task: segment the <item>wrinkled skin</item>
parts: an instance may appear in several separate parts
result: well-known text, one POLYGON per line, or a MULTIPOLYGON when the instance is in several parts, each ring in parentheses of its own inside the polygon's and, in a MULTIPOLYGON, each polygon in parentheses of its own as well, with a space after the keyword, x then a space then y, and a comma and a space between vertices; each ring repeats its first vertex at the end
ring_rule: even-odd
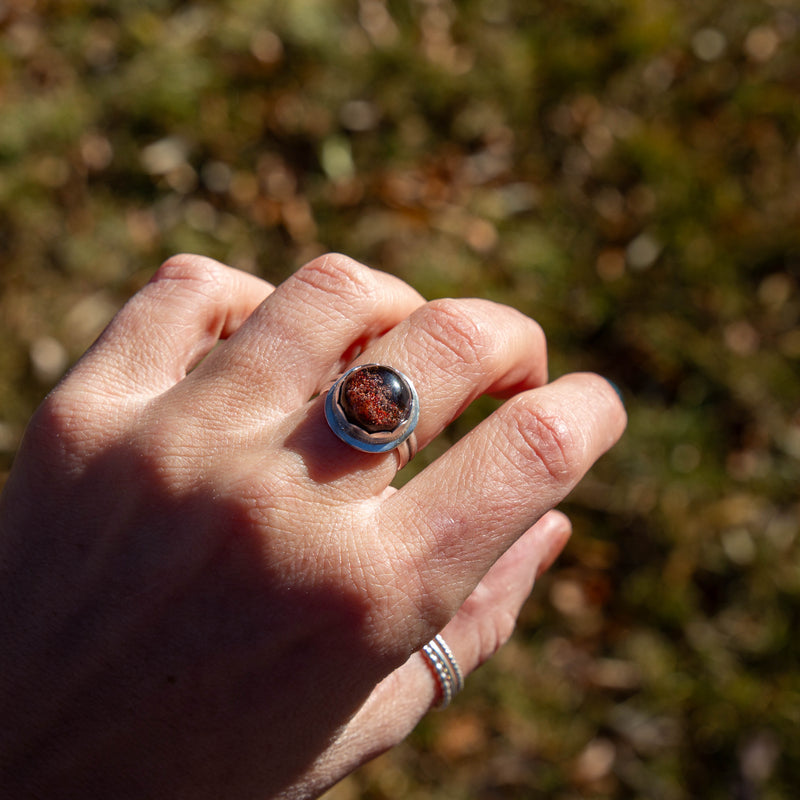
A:
POLYGON ((536 575, 549 565, 569 537, 569 521, 553 508, 624 430, 625 412, 609 383, 594 375, 576 373, 548 384, 544 335, 537 324, 512 309, 481 300, 425 301, 405 283, 334 254, 307 265, 278 288, 199 256, 176 256, 123 308, 99 340, 44 402, 30 424, 0 506, 0 796, 11 798, 303 798, 316 796, 365 760, 401 741, 436 700, 436 684, 418 650, 441 629, 466 674, 483 662, 508 638, 536 575), (389 487, 399 465, 396 454, 362 454, 341 443, 325 425, 320 392, 352 362, 389 363, 413 378, 420 396, 419 447, 423 447, 473 399, 486 391, 508 398, 501 408, 397 492, 389 487))

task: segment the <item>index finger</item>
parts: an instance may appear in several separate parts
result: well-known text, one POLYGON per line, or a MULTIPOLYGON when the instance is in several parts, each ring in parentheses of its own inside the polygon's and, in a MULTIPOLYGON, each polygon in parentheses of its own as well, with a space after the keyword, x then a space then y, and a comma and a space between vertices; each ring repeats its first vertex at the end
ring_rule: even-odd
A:
POLYGON ((167 390, 184 378, 187 372, 221 339, 231 336, 273 290, 272 285, 255 276, 232 268, 207 257, 184 254, 167 259, 148 283, 127 302, 65 380, 64 385, 102 386, 104 394, 124 398, 138 397, 147 400, 167 390))
POLYGON ((618 440, 624 429, 627 416, 617 393, 605 379, 593 374, 572 374, 514 397, 396 493, 381 503, 381 531, 393 531, 403 558, 396 579, 413 602, 415 615, 422 609, 432 630, 440 629, 501 554, 528 528, 569 493, 595 461, 618 440))

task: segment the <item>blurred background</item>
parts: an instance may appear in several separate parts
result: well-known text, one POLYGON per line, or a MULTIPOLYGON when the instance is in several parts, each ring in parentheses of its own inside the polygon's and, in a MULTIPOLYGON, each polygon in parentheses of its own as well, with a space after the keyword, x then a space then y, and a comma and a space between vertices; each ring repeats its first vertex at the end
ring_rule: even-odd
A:
MULTIPOLYGON (((428 297, 480 295, 513 305, 542 322, 549 336, 552 375, 585 368, 607 374, 624 392, 631 422, 623 442, 597 466, 566 504, 576 531, 565 555, 535 589, 514 640, 474 676, 453 708, 426 718, 407 744, 368 765, 330 792, 330 800, 646 798, 652 800, 794 798, 800 786, 800 561, 798 481, 800 474, 800 41, 800 4, 789 0, 463 0, 241 0, 190 2, 163 0, 16 0, 0 4, 0 472, 6 474, 28 417, 41 398, 162 260, 178 250, 202 253, 278 282, 315 255, 335 249, 408 280, 428 297)), ((421 467, 493 407, 481 401, 414 462, 421 467)))

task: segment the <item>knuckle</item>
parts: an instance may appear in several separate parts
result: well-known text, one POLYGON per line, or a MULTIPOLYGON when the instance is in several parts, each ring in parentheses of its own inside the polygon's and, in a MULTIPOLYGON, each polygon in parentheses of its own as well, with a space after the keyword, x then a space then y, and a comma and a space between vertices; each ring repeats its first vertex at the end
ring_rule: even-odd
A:
POLYGON ((475 639, 477 643, 478 663, 482 664, 494 655, 511 637, 517 625, 517 614, 515 609, 509 608, 506 595, 491 590, 482 582, 476 588, 462 608, 462 613, 469 618, 475 639))
POLYGON ((46 437, 62 438, 81 428, 83 420, 79 414, 80 405, 70 395, 63 391, 54 391, 42 403, 35 414, 29 427, 29 431, 34 431, 46 437))
POLYGON ((508 642, 515 630, 517 621, 516 614, 503 608, 493 618, 489 619, 478 625, 477 631, 479 646, 479 664, 483 664, 493 656, 508 642))
POLYGON ((493 327, 485 324, 481 312, 482 301, 475 302, 466 300, 443 299, 430 302, 425 309, 424 330, 438 352, 448 359, 455 357, 459 363, 476 366, 482 363, 495 352, 493 327))
POLYGON ((88 457, 95 448, 92 442, 103 437, 94 420, 97 398, 87 393, 66 390, 63 386, 53 392, 43 401, 30 421, 26 434, 26 444, 34 451, 66 459, 79 461, 88 457))
POLYGON ((315 259, 304 266, 295 274, 295 279, 303 283, 305 289, 311 288, 315 294, 334 294, 353 303, 361 303, 375 301, 378 293, 378 282, 375 272, 368 267, 344 255, 337 253, 330 253, 315 259))
POLYGON ((150 282, 155 283, 167 281, 195 284, 199 287, 206 287, 205 292, 224 285, 224 276, 227 269, 224 265, 205 257, 188 254, 179 254, 171 257, 161 264, 150 282))
POLYGON ((547 346, 547 336, 542 326, 536 321, 521 314, 523 316, 528 327, 528 334, 538 347, 544 352, 546 352, 547 346))
POLYGON ((508 416, 508 438, 511 449, 522 457, 523 463, 528 462, 534 472, 543 473, 558 484, 568 484, 572 482, 579 468, 578 455, 582 450, 582 442, 577 431, 564 416, 553 411, 533 404, 521 397, 507 402, 508 416))
POLYGON ((179 254, 170 258, 161 265, 149 283, 141 293, 132 299, 131 303, 149 303, 155 297, 177 303, 182 307, 199 303, 204 306, 222 301, 229 296, 232 290, 232 270, 219 262, 202 256, 179 254))

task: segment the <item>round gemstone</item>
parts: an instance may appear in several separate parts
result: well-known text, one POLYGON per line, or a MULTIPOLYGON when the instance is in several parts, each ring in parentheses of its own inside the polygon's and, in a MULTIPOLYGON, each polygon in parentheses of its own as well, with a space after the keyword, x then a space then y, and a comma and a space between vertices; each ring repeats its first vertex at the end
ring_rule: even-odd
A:
POLYGON ((399 375, 385 366, 370 365, 353 371, 345 380, 340 393, 340 405, 346 417, 351 423, 360 427, 369 433, 393 431, 408 418, 411 410, 412 394, 409 388, 399 375))

